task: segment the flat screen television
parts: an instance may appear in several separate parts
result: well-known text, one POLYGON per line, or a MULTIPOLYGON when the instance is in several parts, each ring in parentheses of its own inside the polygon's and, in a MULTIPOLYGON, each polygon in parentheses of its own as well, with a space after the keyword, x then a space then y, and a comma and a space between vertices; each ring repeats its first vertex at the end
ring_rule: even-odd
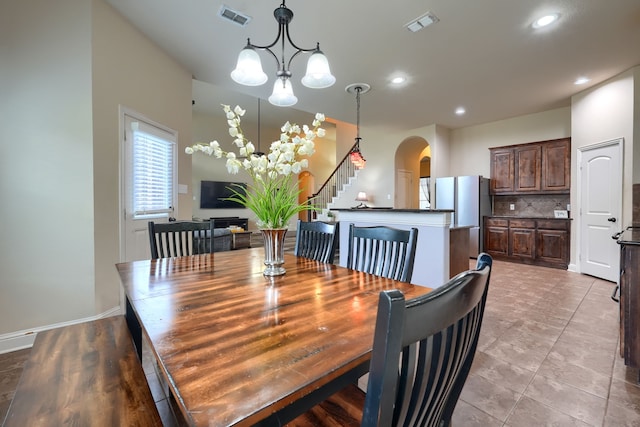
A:
POLYGON ((245 208, 241 204, 228 200, 223 200, 234 195, 229 188, 235 188, 236 185, 240 185, 246 192, 246 183, 234 182, 212 181, 201 181, 200 202, 200 209, 230 209, 245 208))

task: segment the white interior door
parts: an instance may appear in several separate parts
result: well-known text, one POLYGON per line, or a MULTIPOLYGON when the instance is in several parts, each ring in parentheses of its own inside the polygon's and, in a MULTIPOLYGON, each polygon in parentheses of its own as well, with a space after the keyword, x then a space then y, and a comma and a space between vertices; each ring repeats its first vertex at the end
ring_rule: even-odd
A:
POLYGON ((413 208, 412 186, 413 176, 412 172, 408 170, 398 170, 396 176, 396 191, 395 200, 396 202, 394 207, 398 209, 409 209, 413 208))
POLYGON ((580 272, 615 282, 619 275, 619 248, 615 240, 610 237, 621 229, 622 171, 622 138, 579 149, 579 168, 578 175, 580 187, 579 196, 579 231, 580 251, 579 256, 580 272))
POLYGON ((176 155, 177 133, 134 112, 122 109, 120 118, 122 142, 121 171, 122 175, 121 204, 123 208, 121 230, 121 261, 131 261, 151 258, 148 231, 148 221, 166 222, 175 215, 176 186, 177 180, 176 155))

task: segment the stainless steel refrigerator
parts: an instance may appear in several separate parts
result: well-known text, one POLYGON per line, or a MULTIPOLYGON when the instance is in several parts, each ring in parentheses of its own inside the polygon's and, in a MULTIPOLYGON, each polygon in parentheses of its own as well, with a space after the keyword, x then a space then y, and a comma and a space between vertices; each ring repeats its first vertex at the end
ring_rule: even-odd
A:
POLYGON ((464 176, 437 178, 435 185, 435 209, 453 209, 452 226, 470 226, 470 257, 475 258, 483 249, 483 217, 492 215, 491 200, 489 192, 489 179, 476 175, 472 176, 464 176))

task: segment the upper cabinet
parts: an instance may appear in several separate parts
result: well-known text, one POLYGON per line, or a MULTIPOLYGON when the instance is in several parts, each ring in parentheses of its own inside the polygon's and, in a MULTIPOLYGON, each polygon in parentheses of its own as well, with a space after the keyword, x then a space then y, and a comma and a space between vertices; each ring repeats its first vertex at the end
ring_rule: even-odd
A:
POLYGON ((514 187, 516 192, 539 192, 541 189, 541 171, 542 147, 537 144, 514 147, 515 173, 515 182, 514 187))
POLYGON ((561 139, 509 146, 490 148, 491 158, 491 194, 521 194, 570 193, 570 138, 561 139))
POLYGON ((490 184, 492 193, 511 193, 515 190, 514 183, 514 152, 513 148, 496 148, 491 150, 491 169, 490 173, 491 177, 490 184))
POLYGON ((542 146, 542 190, 548 192, 569 192, 570 188, 570 165, 571 153, 570 138, 545 142, 542 146))

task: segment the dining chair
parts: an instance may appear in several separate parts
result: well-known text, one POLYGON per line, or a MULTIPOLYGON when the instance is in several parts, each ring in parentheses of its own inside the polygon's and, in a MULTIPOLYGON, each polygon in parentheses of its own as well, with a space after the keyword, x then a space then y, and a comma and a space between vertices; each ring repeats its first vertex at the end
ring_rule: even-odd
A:
POLYGON ((331 224, 319 221, 304 221, 298 220, 294 254, 298 256, 319 261, 326 263, 333 263, 336 251, 337 243, 337 234, 338 224, 331 224))
POLYGON ((347 268, 406 282, 410 281, 412 276, 418 232, 417 227, 409 230, 402 230, 384 226, 360 227, 350 224, 349 235, 349 242, 347 262, 347 268))
POLYGON ((406 301, 399 290, 388 290, 380 293, 366 396, 355 384, 348 386, 289 423, 289 427, 342 425, 383 426, 449 426, 454 409, 469 373, 476 350, 484 312, 492 264, 492 258, 484 252, 478 256, 476 268, 459 274, 442 286, 427 294, 406 301))
POLYGON ((185 221, 162 223, 156 223, 149 221, 148 226, 151 255, 152 259, 176 257, 207 253, 212 253, 214 246, 212 242, 214 234, 214 228, 213 221, 199 222, 193 222, 185 221))

